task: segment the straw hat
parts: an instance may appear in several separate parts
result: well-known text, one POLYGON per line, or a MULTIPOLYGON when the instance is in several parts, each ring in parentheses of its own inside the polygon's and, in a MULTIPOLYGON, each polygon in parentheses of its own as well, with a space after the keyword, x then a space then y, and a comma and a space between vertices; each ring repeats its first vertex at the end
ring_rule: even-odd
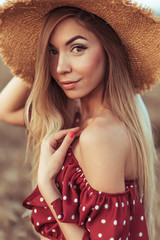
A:
POLYGON ((102 18, 112 26, 112 27, 119 36, 128 54, 128 60, 131 67, 130 72, 134 85, 138 92, 141 92, 146 89, 150 89, 152 85, 156 84, 160 75, 160 19, 153 14, 151 10, 138 7, 137 4, 129 0, 50 0, 16 0, 12 1, 6 0, 6 3, 0 7, 0 51, 4 61, 10 67, 13 74, 23 79, 31 85, 34 80, 34 76, 36 53, 38 43, 39 35, 48 12, 53 9, 62 6, 71 6, 80 8, 93 13, 102 18))

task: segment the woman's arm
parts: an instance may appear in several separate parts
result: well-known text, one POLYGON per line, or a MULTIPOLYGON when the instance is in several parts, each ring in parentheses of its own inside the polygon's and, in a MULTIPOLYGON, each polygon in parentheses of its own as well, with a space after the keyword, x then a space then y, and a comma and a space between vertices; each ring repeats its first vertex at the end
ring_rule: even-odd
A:
POLYGON ((0 94, 0 121, 15 125, 24 126, 24 107, 30 91, 29 87, 20 79, 16 77, 13 77, 12 79, 6 86, 2 91, 0 94))
POLYGON ((79 227, 75 224, 71 223, 63 223, 59 220, 55 211, 51 203, 60 198, 61 198, 61 195, 55 184, 55 179, 57 174, 62 166, 67 151, 74 138, 74 134, 78 135, 79 133, 79 127, 75 127, 77 128, 62 130, 57 133, 52 137, 52 136, 48 139, 44 140, 41 146, 41 151, 39 167, 38 172, 38 186, 40 191, 56 220, 64 235, 66 239, 67 240, 82 240, 85 232, 85 229, 79 227), (76 133, 71 135, 68 134, 71 130, 75 132, 76 133), (62 142, 60 146, 57 150, 57 147, 61 141, 62 142))
POLYGON ((44 185, 46 186, 45 191, 45 200, 51 211, 60 228, 64 235, 66 240, 82 240, 85 232, 85 229, 78 227, 76 224, 72 223, 64 223, 60 222, 55 211, 54 210, 51 204, 53 201, 57 200, 57 199, 62 197, 60 193, 55 184, 56 183, 52 183, 48 189, 44 181, 44 185))

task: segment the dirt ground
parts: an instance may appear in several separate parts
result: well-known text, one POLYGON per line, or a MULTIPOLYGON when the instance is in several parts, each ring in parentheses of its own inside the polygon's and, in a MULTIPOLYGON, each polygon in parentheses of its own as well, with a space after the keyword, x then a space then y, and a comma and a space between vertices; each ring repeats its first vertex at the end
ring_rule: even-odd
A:
MULTIPOLYGON (((30 174, 29 176, 30 168, 29 162, 26 164, 24 160, 25 158, 25 150, 26 140, 25 129, 20 127, 15 127, 4 123, 0 123, 0 190, 0 240, 34 240, 38 239, 34 233, 28 219, 22 217, 24 210, 21 204, 23 200, 31 191, 30 174)), ((151 120, 154 135, 155 139, 155 143, 159 157, 160 157, 160 84, 150 92, 146 93, 143 99, 147 107, 151 120)), ((11 74, 9 73, 8 68, 4 66, 0 60, 0 91, 6 84, 11 78, 11 74)), ((160 217, 157 223, 157 236, 155 240, 160 240, 160 217)), ((160 180, 160 173, 157 168, 157 175, 160 180)), ((159 191, 158 186, 156 191, 159 191)))

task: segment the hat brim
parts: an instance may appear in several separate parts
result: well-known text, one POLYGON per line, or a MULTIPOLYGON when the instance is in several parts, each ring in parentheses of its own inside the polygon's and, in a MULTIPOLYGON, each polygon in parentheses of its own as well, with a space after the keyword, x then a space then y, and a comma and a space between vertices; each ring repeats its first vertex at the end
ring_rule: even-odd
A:
POLYGON ((128 55, 128 59, 130 67, 130 74, 135 87, 138 92, 148 89, 158 81, 160 74, 160 19, 153 14, 150 9, 145 9, 137 6, 137 4, 127 0, 99 0, 97 1, 91 0, 15 0, 13 1, 7 1, 4 5, 0 7, 0 51, 5 63, 10 67, 13 74, 23 79, 30 84, 32 84, 34 80, 36 53, 41 29, 46 17, 46 14, 55 8, 62 6, 71 6, 80 8, 93 13, 102 18, 111 25, 120 38, 128 55))

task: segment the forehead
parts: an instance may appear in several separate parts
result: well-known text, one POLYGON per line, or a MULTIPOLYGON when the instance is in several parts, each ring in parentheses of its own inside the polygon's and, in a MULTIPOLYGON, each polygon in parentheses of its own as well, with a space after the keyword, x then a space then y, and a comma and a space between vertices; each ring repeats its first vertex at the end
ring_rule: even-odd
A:
POLYGON ((67 18, 58 23, 54 28, 51 34, 49 42, 54 45, 55 44, 60 42, 60 41, 65 43, 66 42, 70 39, 75 36, 80 35, 84 37, 88 40, 90 40, 92 41, 96 39, 96 36, 90 31, 86 28, 84 23, 79 21, 79 20, 72 18, 67 18))

